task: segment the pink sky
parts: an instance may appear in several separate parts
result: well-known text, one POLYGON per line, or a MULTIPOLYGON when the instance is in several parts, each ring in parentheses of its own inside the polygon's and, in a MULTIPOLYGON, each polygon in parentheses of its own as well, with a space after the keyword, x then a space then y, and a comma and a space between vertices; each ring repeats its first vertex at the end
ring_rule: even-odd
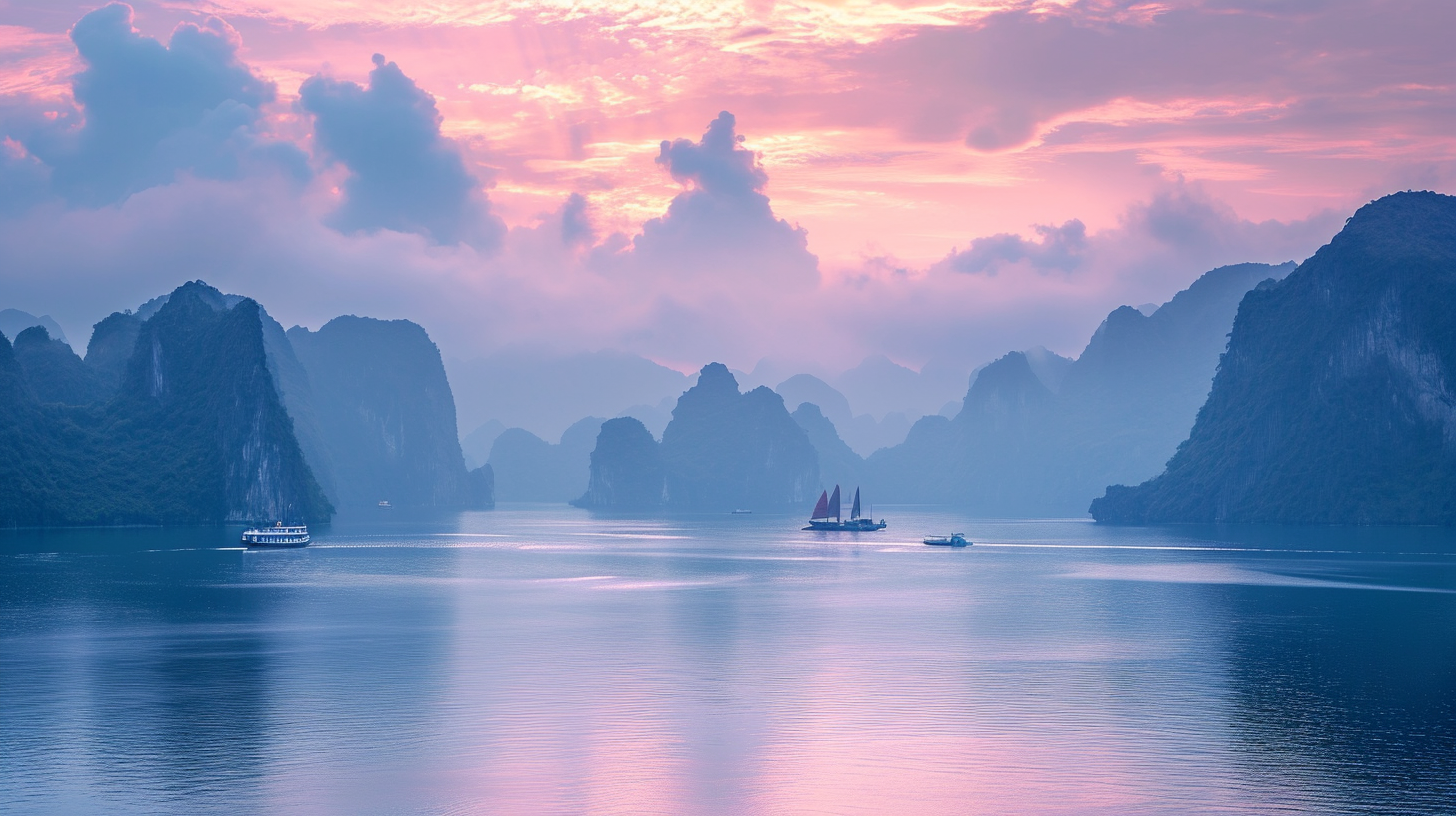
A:
MULTIPOLYGON (((105 167, 65 156, 94 116, 73 94, 73 76, 89 67, 67 32, 99 4, 50 1, 0 4, 0 116, 8 183, 40 191, 0 212, 1 306, 54 315, 70 333, 84 338, 90 323, 195 277, 258 299, 281 320, 316 326, 341 311, 415 319, 451 354, 463 358, 515 343, 568 350, 622 348, 686 369, 715 358, 746 369, 763 355, 847 366, 874 352, 915 367, 941 357, 972 365, 1037 343, 1073 356, 1112 307, 1166 299, 1209 267, 1230 262, 1301 260, 1331 236, 1358 204, 1401 188, 1452 188, 1456 7, 1444 2, 1209 0, 1205 2, 771 2, 429 2, 266 0, 133 2, 135 31, 165 45, 179 24, 198 25, 273 92, 227 144, 296 145, 307 179, 286 184, 248 158, 217 172, 217 144, 197 164, 168 137, 116 160, 154 167, 119 194, 78 198, 58 182, 105 167), (456 156, 474 189, 456 216, 482 223, 451 234, 360 213, 359 167, 319 139, 320 113, 299 99, 300 85, 314 75, 368 87, 377 52, 435 101, 441 136, 429 149, 456 156), (708 181, 657 161, 662 140, 699 140, 720 111, 732 112, 742 147, 755 155, 771 216, 733 189, 700 197, 698 210, 667 216, 673 197, 708 181), (949 258, 1001 233, 1021 236, 1020 249, 969 271, 949 258), (583 196, 590 236, 561 241, 570 195, 583 196), (1048 236, 1075 219, 1069 246, 1051 247, 1048 236), (654 218, 665 225, 658 238, 633 241, 654 218)), ((106 87, 124 102, 166 76, 142 71, 106 87)), ((368 140, 367 126, 339 138, 368 140)))

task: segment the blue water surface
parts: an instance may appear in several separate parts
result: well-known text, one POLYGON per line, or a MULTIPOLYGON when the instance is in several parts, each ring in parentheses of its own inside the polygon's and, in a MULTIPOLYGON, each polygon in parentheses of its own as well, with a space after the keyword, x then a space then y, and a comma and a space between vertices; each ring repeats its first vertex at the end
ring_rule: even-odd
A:
POLYGON ((30 814, 580 814, 1448 814, 1456 811, 1456 532, 1441 529, 1104 527, 1078 520, 978 521, 933 508, 877 507, 890 529, 864 534, 803 533, 798 518, 758 515, 622 519, 551 505, 432 517, 386 511, 316 529, 314 546, 293 552, 237 549, 238 528, 21 531, 0 532, 0 812, 30 814), (977 542, 965 550, 922 546, 920 537, 957 531, 977 542))

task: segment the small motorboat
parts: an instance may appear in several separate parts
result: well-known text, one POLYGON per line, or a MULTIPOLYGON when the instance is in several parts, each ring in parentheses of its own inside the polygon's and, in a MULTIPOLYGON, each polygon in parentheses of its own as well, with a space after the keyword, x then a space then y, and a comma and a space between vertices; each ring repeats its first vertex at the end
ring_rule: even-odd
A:
POLYGON ((947 537, 938 537, 934 536, 923 539, 923 544, 934 546, 965 547, 971 544, 962 533, 954 533, 947 537))
POLYGON ((733 509, 730 514, 735 515, 746 515, 754 513, 752 510, 744 509, 733 509))
POLYGON ((382 500, 377 503, 377 507, 381 509, 392 509, 392 504, 387 500, 382 500))

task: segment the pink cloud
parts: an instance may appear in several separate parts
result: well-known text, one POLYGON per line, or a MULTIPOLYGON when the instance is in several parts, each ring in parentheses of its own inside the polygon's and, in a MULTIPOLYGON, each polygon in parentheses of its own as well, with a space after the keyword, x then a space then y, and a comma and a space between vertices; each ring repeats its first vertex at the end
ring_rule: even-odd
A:
MULTIPOLYGON (((1283 261, 1309 253, 1338 226, 1339 212, 1397 186, 1449 186, 1456 168, 1449 50, 1454 11, 1444 2, 1008 3, 989 9, 835 4, 690 5, 518 3, 508 6, 215 2, 237 61, 277 99, 242 99, 253 113, 242 122, 247 155, 227 139, 208 143, 211 157, 271 156, 256 147, 282 146, 308 163, 292 182, 276 163, 240 162, 229 173, 203 161, 168 166, 166 175, 143 176, 131 199, 101 208, 47 202, 43 151, 5 151, 0 177, 31 186, 22 211, 0 219, 0 248, 24 270, 7 288, 14 304, 58 315, 74 334, 112 308, 122 308, 199 275, 224 288, 259 296, 281 319, 314 324, 343 311, 419 319, 454 354, 466 355, 514 342, 576 348, 626 348, 689 369, 713 357, 747 368, 761 355, 853 362, 866 352, 917 365, 941 355, 981 362, 1006 350, 1042 344, 1073 354, 1107 311, 1120 304, 1164 299, 1215 264, 1248 260, 1283 261), (498 240, 454 243, 461 233, 377 217, 361 232, 332 230, 365 165, 338 158, 298 91, 308 77, 322 75, 337 89, 369 84, 369 55, 384 52, 439 116, 431 144, 458 158, 463 224, 492 225, 498 240), (691 169, 683 158, 716 155, 703 129, 726 109, 736 117, 725 162, 691 169), (738 188, 714 187, 717 170, 747 170, 738 188)), ((91 126, 71 94, 71 75, 82 66, 66 34, 82 6, 19 10, 0 33, 0 136, 36 145, 38 135, 91 126)), ((150 7, 134 22, 141 35, 165 40, 181 21, 210 28, 190 7, 150 7)))

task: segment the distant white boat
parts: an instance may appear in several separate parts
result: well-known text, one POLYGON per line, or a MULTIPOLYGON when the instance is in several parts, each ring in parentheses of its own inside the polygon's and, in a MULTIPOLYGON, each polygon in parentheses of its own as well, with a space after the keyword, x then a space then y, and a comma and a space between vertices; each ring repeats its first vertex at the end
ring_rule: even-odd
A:
POLYGON ((954 533, 947 537, 936 537, 934 536, 923 539, 924 545, 939 546, 964 547, 971 544, 962 533, 954 533))
POLYGON ((382 509, 392 509, 392 506, 390 502, 386 500, 382 500, 377 503, 378 507, 382 509))
POLYGON ((735 515, 739 515, 752 514, 753 510, 741 509, 736 509, 731 511, 731 514, 735 515))
POLYGON ((242 536, 242 543, 250 547, 264 547, 297 548, 307 546, 311 540, 307 527, 302 525, 296 526, 285 526, 282 522, 278 522, 273 528, 258 528, 246 530, 242 536))

